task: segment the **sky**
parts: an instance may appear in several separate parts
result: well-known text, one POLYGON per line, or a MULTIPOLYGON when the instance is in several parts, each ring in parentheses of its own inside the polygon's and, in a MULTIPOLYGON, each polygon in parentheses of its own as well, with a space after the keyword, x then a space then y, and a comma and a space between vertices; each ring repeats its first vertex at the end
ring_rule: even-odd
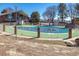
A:
POLYGON ((45 11, 47 7, 55 5, 58 5, 58 2, 57 4, 55 3, 0 3, 0 13, 3 9, 7 8, 11 8, 15 10, 15 6, 17 6, 18 10, 22 10, 27 14, 30 16, 32 12, 37 11, 40 13, 41 18, 43 18, 42 15, 45 11))

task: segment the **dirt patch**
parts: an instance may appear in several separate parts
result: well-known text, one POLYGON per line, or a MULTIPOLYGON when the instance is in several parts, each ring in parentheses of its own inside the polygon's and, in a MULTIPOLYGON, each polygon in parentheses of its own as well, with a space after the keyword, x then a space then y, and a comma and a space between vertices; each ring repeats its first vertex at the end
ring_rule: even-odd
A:
POLYGON ((77 47, 68 47, 64 45, 66 44, 62 41, 58 41, 54 40, 55 41, 41 40, 35 40, 33 39, 19 38, 19 36, 17 40, 16 37, 3 35, 0 35, 0 55, 3 56, 8 56, 6 55, 11 56, 57 56, 61 55, 66 56, 64 55, 70 56, 68 55, 72 56, 77 55, 75 56, 79 55, 79 48, 77 47))

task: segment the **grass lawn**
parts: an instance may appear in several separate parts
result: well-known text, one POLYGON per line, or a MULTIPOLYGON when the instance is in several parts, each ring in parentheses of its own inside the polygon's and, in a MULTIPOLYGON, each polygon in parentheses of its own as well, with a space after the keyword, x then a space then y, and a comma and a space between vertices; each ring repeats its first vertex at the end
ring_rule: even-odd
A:
MULTIPOLYGON (((42 33, 41 31, 41 37, 44 38, 63 38, 63 39, 68 37, 68 33, 42 33)), ((18 30, 17 31, 18 36, 19 35, 32 37, 37 37, 37 32, 30 31, 18 30)), ((6 26, 6 32, 13 33, 15 33, 13 31, 14 29, 10 26, 6 26)), ((78 29, 73 29, 73 37, 79 36, 79 32, 78 29)), ((26 25, 28 26, 24 25, 18 25, 21 26, 26 26, 27 27, 32 25, 26 25)))

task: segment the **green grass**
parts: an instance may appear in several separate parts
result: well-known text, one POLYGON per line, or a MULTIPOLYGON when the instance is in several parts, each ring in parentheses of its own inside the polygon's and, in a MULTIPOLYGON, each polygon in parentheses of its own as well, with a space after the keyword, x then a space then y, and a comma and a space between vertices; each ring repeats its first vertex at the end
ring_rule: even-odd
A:
MULTIPOLYGON (((68 33, 42 33, 41 31, 41 37, 44 38, 63 38, 63 39, 68 37, 68 33)), ((17 34, 19 35, 32 37, 37 37, 37 32, 29 31, 21 30, 17 30, 17 34)), ((15 33, 13 31, 14 29, 10 26, 6 26, 6 32, 13 33, 15 33)), ((79 36, 79 30, 77 29, 73 29, 73 37, 79 36)), ((26 27, 30 26, 32 25, 27 25, 28 26, 26 27)), ((26 26, 26 25, 22 25, 22 26, 26 26)))
POLYGON ((72 36, 74 37, 79 36, 79 29, 73 29, 73 35, 72 36))
POLYGON ((6 26, 5 29, 6 32, 10 33, 14 33, 14 28, 10 26, 6 26))

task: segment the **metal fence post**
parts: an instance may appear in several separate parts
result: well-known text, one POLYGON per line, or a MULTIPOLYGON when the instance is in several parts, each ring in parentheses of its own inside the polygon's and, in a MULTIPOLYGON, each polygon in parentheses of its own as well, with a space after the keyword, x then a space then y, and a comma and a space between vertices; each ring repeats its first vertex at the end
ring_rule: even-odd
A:
POLYGON ((37 38, 40 38, 40 23, 39 21, 37 28, 37 38))
POLYGON ((3 24, 3 32, 5 32, 5 24, 3 24))
POLYGON ((40 38, 40 27, 38 25, 37 30, 37 38, 40 38))
POLYGON ((72 38, 72 29, 70 27, 69 30, 68 36, 70 36, 67 38, 72 38))
POLYGON ((14 29, 14 34, 17 34, 17 28, 15 24, 14 29))

